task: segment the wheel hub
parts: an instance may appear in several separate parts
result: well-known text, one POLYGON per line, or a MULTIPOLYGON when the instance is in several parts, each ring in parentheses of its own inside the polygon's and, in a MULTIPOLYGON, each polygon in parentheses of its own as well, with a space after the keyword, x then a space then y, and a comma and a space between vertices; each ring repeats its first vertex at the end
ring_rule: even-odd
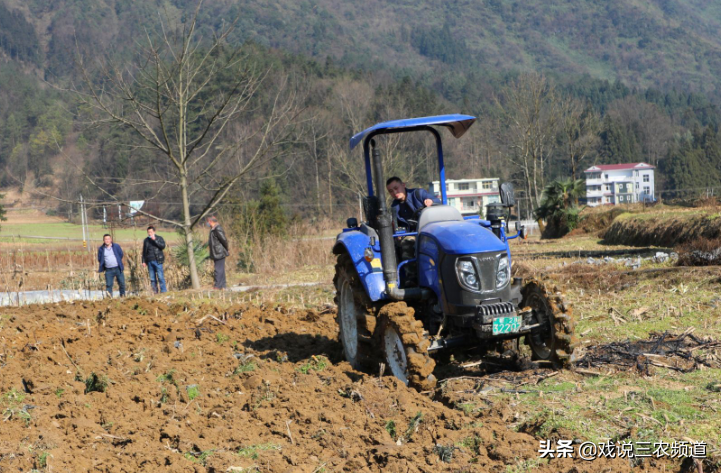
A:
POLYGON ((401 339, 396 330, 392 326, 388 326, 384 332, 383 337, 384 349, 386 356, 386 361, 392 374, 406 384, 408 384, 408 364, 404 347, 401 339))

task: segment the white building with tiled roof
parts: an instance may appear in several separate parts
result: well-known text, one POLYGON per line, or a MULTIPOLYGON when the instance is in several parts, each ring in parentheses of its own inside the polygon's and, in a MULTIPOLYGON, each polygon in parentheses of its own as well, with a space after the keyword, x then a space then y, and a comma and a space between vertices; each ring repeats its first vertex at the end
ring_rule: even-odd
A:
MULTIPOLYGON (((480 215, 485 216, 485 206, 490 203, 496 202, 500 202, 498 178, 482 178, 478 179, 446 179, 446 191, 448 200, 448 204, 458 209, 464 215, 480 215)), ((441 193, 439 181, 434 181, 429 184, 429 191, 440 198, 441 193)))
POLYGON ((586 193, 587 205, 592 206, 654 201, 654 171, 655 167, 646 163, 629 163, 627 164, 595 165, 585 170, 586 184, 586 193))

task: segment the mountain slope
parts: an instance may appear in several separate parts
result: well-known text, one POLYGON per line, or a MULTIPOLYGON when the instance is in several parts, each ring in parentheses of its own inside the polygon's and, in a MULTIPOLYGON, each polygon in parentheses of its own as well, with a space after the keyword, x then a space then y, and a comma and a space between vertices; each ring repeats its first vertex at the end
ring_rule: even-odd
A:
POLYGON ((339 0, 320 0, 296 3, 282 0, 245 0, 242 4, 243 12, 242 29, 246 35, 261 42, 318 56, 329 55, 354 65, 375 62, 414 69, 443 71, 450 63, 455 69, 488 70, 538 70, 560 74, 588 74, 596 78, 625 81, 630 86, 671 88, 715 93, 718 88, 721 69, 721 7, 714 2, 669 0, 636 1, 632 0, 560 0, 551 5, 540 0, 507 1, 489 0, 358 2, 339 0))
MULTIPOLYGON (((561 76, 587 74, 595 78, 624 81, 629 86, 687 90, 717 95, 721 87, 721 5, 703 0, 558 0, 551 5, 541 0, 454 0, 442 2, 410 0, 356 2, 347 0, 243 0, 233 4, 224 0, 206 0, 201 16, 203 27, 212 28, 239 15, 238 40, 249 40, 320 58, 329 57, 355 67, 405 69, 433 80, 441 75, 466 71, 485 72, 536 70, 561 76)), ((109 48, 120 51, 129 49, 146 27, 156 25, 158 12, 177 19, 197 4, 195 0, 145 2, 137 0, 30 0, 0 0, 12 11, 22 13, 35 27, 44 47, 46 71, 53 75, 64 75, 70 72, 76 42, 100 50, 109 48)), ((23 34, 29 42, 36 41, 31 34, 23 34)), ((16 41, 11 46, 16 50, 24 46, 16 41)))

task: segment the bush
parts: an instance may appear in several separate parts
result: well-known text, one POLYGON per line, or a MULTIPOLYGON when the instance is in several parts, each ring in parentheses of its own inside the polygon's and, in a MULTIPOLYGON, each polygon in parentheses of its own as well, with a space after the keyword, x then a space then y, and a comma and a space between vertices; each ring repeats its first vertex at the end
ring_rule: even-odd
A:
MULTIPOLYGON (((196 267, 201 268, 204 263, 209 259, 209 251, 207 242, 196 233, 194 231, 193 236, 194 255, 196 267)), ((186 267, 190 267, 188 246, 185 235, 182 229, 178 228, 178 234, 181 236, 179 244, 173 250, 173 255, 179 265, 186 267)))
POLYGON ((544 238, 558 238, 565 235, 577 227, 580 219, 579 216, 580 210, 577 206, 578 198, 585 195, 585 182, 582 180, 569 180, 556 180, 546 186, 539 208, 535 209, 535 214, 538 219, 546 219, 546 225, 541 236, 544 238))

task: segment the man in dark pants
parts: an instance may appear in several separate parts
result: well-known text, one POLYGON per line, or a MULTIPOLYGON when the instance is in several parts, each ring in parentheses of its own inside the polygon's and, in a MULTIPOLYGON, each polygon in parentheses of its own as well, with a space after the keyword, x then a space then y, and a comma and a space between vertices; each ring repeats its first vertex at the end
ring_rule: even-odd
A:
POLYGON ((122 260, 123 256, 123 252, 120 246, 112 242, 112 238, 109 234, 105 234, 103 239, 104 244, 99 247, 98 252, 99 272, 105 272, 106 286, 106 290, 112 298, 114 279, 118 280, 119 292, 121 297, 125 296, 125 280, 123 272, 124 268, 122 260))
POLYGON ((147 229, 148 236, 143 242, 142 260, 143 266, 147 267, 153 292, 158 294, 158 284, 160 287, 160 292, 164 293, 167 291, 163 268, 164 258, 163 250, 165 249, 166 245, 163 238, 155 233, 155 227, 151 225, 147 229))
MULTIPOLYGON (((400 178, 395 176, 388 179, 386 183, 386 187, 389 194, 394 199, 391 205, 391 209, 393 213, 394 219, 398 227, 403 227, 410 232, 416 231, 415 225, 413 221, 417 221, 418 217, 416 213, 419 209, 441 203, 439 199, 423 188, 407 188, 400 178)), ((401 239, 400 244, 400 260, 404 261, 415 257, 415 237, 409 236, 401 239)), ((416 264, 408 264, 404 266, 407 282, 414 284, 417 276, 416 264)))
POLYGON ((212 216, 207 219, 208 224, 211 228, 209 239, 209 251, 210 257, 214 262, 215 267, 214 278, 214 289, 223 289, 226 287, 225 264, 225 258, 229 256, 228 247, 228 242, 225 234, 216 217, 212 216))

